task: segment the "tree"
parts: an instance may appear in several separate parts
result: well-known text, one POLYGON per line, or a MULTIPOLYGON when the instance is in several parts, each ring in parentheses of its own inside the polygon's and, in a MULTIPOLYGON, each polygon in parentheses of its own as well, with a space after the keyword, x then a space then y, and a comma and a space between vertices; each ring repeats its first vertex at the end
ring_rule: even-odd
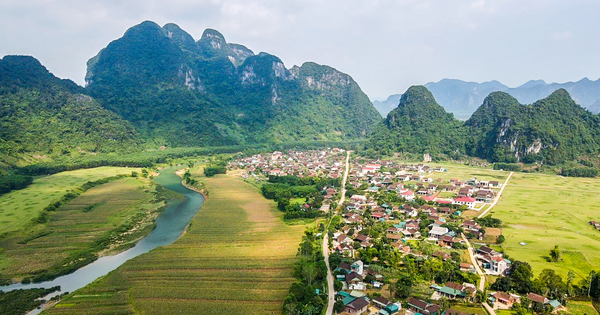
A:
POLYGON ((532 291, 532 282, 533 274, 531 266, 526 262, 518 261, 514 261, 511 268, 510 276, 512 283, 512 288, 516 291, 520 293, 524 294, 528 293, 532 291))
POLYGON ((505 242, 505 238, 504 235, 499 235, 496 242, 498 243, 496 244, 501 244, 505 242))
POLYGON ((556 262, 560 261, 561 259, 561 255, 558 244, 557 246, 556 244, 554 248, 550 252, 550 257, 551 261, 556 262))
POLYGON ((339 313, 343 312, 345 307, 342 300, 339 300, 335 302, 334 307, 334 311, 335 313, 339 313))

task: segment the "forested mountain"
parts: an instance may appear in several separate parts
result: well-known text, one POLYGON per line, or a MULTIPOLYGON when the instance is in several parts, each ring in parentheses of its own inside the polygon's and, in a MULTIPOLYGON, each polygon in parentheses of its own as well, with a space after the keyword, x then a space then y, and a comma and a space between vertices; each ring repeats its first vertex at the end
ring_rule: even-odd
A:
POLYGON ((496 92, 489 95, 481 106, 465 124, 469 129, 469 134, 474 137, 467 150, 470 154, 491 160, 509 162, 522 161, 530 163, 538 161, 547 164, 553 164, 576 159, 582 156, 593 154, 600 152, 600 118, 573 102, 567 90, 559 89, 546 98, 540 100, 530 105, 520 105, 516 99, 504 92, 496 92))
POLYGON ((175 24, 167 24, 162 28, 153 22, 146 21, 129 29, 122 38, 112 42, 88 62, 87 91, 106 107, 132 123, 145 138, 176 146, 237 144, 271 142, 326 140, 337 140, 366 137, 381 118, 366 96, 351 77, 332 68, 311 63, 287 69, 278 57, 265 53, 256 54, 242 45, 226 43, 225 37, 215 30, 207 29, 198 42, 175 24))
POLYGON ((367 144, 367 148, 383 154, 395 152, 429 153, 434 156, 441 153, 448 155, 462 153, 496 162, 540 162, 546 164, 557 164, 600 153, 600 118, 575 103, 566 90, 559 89, 546 98, 538 101, 531 105, 522 105, 515 98, 504 92, 492 92, 469 120, 463 123, 455 119, 437 104, 433 96, 424 86, 412 86, 402 96, 398 108, 389 113, 384 122, 380 124, 367 144))
POLYGON ((368 143, 366 148, 385 154, 396 152, 427 153, 434 155, 442 153, 447 155, 464 154, 465 142, 465 129, 462 122, 454 118, 452 114, 447 113, 442 106, 438 104, 429 90, 423 86, 412 86, 402 95, 398 107, 390 112, 385 120, 377 127, 368 143))
MULTIPOLYGON (((438 82, 430 82, 425 85, 431 92, 439 103, 449 112, 454 114, 459 119, 468 119, 490 93, 497 91, 503 91, 509 94, 522 104, 531 104, 543 98, 547 97, 555 91, 562 88, 569 92, 574 101, 593 113, 600 113, 600 79, 595 81, 585 78, 576 82, 569 82, 560 84, 556 83, 547 84, 542 80, 532 80, 516 88, 510 88, 497 81, 479 83, 450 79, 444 79, 438 82)), ((391 105, 394 109, 397 104, 388 104, 387 101, 381 102, 376 101, 372 102, 384 117, 387 113, 385 110, 391 105)), ((391 95, 389 99, 399 95, 391 95)))
POLYGON ((7 157, 27 152, 41 155, 52 154, 65 154, 73 150, 97 152, 117 151, 137 145, 136 133, 131 125, 112 112, 105 109, 90 97, 84 94, 84 90, 72 81, 59 79, 53 75, 33 57, 25 56, 5 56, 0 62, 0 156, 7 157))

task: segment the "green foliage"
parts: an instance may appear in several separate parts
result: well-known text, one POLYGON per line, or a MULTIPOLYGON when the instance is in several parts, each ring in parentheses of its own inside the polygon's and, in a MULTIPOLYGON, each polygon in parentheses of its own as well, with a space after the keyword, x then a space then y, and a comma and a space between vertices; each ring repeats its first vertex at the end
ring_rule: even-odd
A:
POLYGON ((51 293, 60 290, 60 287, 56 286, 48 289, 38 288, 25 290, 21 289, 8 292, 0 292, 0 314, 7 315, 20 315, 25 314, 32 310, 33 310, 42 305, 44 301, 40 299, 51 293))
POLYGON ((475 218, 475 221, 481 225, 483 227, 487 227, 498 228, 501 226, 502 222, 500 219, 494 218, 490 215, 487 216, 482 218, 475 218))
POLYGON ((299 247, 298 254, 301 258, 295 266, 295 277, 299 280, 291 285, 288 296, 284 299, 283 314, 287 315, 304 314, 321 314, 324 306, 326 297, 324 291, 327 271, 320 245, 322 243, 320 238, 315 235, 313 231, 307 230, 299 247), (317 294, 315 289, 320 289, 321 293, 317 294))
POLYGON ((499 163, 494 163, 493 169, 496 170, 513 171, 517 171, 517 172, 522 170, 522 166, 520 164, 514 163, 503 163, 497 162, 499 163))
POLYGON ((364 138, 381 118, 367 97, 350 77, 331 68, 308 63, 295 70, 296 77, 286 69, 279 58, 265 53, 255 55, 243 46, 228 44, 220 33, 214 30, 207 30, 198 42, 174 24, 167 24, 163 28, 152 22, 147 21, 129 29, 122 38, 114 41, 88 62, 87 91, 107 108, 128 119, 143 137, 172 146, 194 146, 231 145, 253 143, 277 143, 301 140, 342 140, 348 138, 364 138))
POLYGON ((137 134, 131 125, 114 113, 103 108, 90 97, 82 94, 83 90, 72 82, 58 79, 51 74, 35 58, 22 56, 6 56, 0 62, 0 153, 13 156, 28 152, 52 156, 69 155, 71 151, 106 152, 121 152, 138 146, 137 134))
POLYGON ((561 260, 561 253, 558 245, 554 245, 556 246, 550 251, 550 260, 554 262, 557 262, 561 260))
POLYGON ((33 182, 33 178, 31 176, 15 175, 0 175, 0 195, 7 193, 13 190, 17 190, 25 188, 33 182))
POLYGON ((572 167, 570 168, 563 168, 561 172, 561 175, 571 177, 597 177, 599 173, 598 169, 593 167, 572 167))
POLYGON ((432 155, 444 154, 452 156, 460 155, 465 153, 465 146, 466 130, 461 122, 454 118, 452 114, 448 114, 435 100, 432 94, 423 86, 412 86, 403 94, 398 107, 389 113, 385 121, 377 127, 366 146, 366 148, 380 153, 389 155, 394 152, 428 153, 432 155))

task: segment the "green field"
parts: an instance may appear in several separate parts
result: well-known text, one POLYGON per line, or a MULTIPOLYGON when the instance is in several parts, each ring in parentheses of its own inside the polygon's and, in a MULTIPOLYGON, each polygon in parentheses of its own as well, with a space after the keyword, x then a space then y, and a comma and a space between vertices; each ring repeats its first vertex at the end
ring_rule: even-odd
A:
POLYGON ((576 301, 570 300, 568 303, 567 308, 568 312, 559 312, 562 313, 577 315, 597 315, 598 313, 594 307, 592 306, 591 302, 585 301, 576 301))
POLYGON ((435 179, 441 178, 448 182, 452 178, 456 178, 464 181, 475 177, 480 180, 495 181, 499 181, 502 185, 508 176, 509 172, 494 170, 487 168, 482 168, 464 165, 463 164, 453 163, 432 162, 427 164, 431 167, 435 167, 440 166, 446 168, 448 172, 434 172, 434 174, 426 176, 435 179))
POLYGON ((103 278, 76 292, 48 311, 49 314, 201 314, 277 314, 281 312, 283 301, 294 278, 292 272, 296 251, 306 226, 288 226, 281 219, 282 213, 276 210, 274 202, 264 199, 256 188, 249 184, 226 175, 218 175, 213 178, 203 179, 210 193, 210 197, 193 220, 188 232, 174 243, 134 258, 103 278))
POLYGON ((600 179, 580 178, 565 178, 558 176, 535 174, 514 173, 498 205, 491 211, 494 216, 504 221, 503 235, 507 238, 504 247, 511 260, 522 260, 530 263, 536 274, 547 268, 554 269, 565 278, 569 270, 573 270, 577 275, 584 277, 593 269, 600 270, 600 231, 596 231, 587 223, 591 220, 600 220, 600 179), (550 251, 555 245, 559 245, 563 259, 560 263, 553 263, 546 261, 550 251), (525 241, 525 247, 518 244, 525 241))
POLYGON ((22 190, 14 191, 4 195, 0 196, 0 235, 6 233, 20 230, 34 218, 38 216, 43 209, 54 200, 58 200, 69 190, 80 186, 88 181, 92 181, 121 174, 130 174, 134 170, 138 171, 140 169, 116 167, 101 167, 97 168, 77 170, 36 178, 32 185, 22 190))
POLYGON ((19 278, 37 271, 46 269, 66 259, 69 255, 88 248, 106 233, 128 223, 138 222, 130 233, 119 234, 112 243, 124 247, 150 232, 153 227, 153 222, 164 202, 155 202, 156 194, 156 187, 147 179, 138 179, 129 177, 114 181, 92 188, 51 214, 50 221, 46 224, 37 224, 29 226, 27 230, 17 233, 12 233, 0 241, 0 248, 4 249, 0 256, 0 275, 19 278))

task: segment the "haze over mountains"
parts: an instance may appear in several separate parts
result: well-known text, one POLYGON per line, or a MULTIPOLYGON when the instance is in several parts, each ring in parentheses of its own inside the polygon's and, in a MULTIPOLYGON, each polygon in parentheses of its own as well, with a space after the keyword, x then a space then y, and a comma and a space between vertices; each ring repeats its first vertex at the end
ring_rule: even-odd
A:
MULTIPOLYGON (((585 78, 577 82, 557 83, 548 84, 541 80, 532 80, 516 88, 510 88, 497 81, 493 81, 481 83, 469 82, 452 79, 444 79, 438 82, 432 82, 425 84, 439 103, 449 112, 454 114, 457 119, 467 120, 483 102, 490 93, 497 91, 503 91, 514 97, 522 104, 531 104, 550 95, 555 91, 562 88, 568 92, 575 102, 594 113, 600 112, 600 79, 595 81, 585 78)), ((396 107, 401 94, 391 95, 385 102, 373 101, 374 105, 383 116, 396 107)))

